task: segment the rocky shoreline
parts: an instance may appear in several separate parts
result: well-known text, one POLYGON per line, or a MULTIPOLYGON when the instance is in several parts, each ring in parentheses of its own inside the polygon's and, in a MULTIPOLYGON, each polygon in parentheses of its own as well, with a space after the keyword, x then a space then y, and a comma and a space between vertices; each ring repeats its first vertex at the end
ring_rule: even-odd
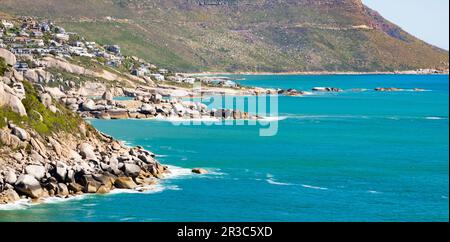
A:
POLYGON ((157 161, 154 154, 140 147, 129 147, 109 136, 98 131, 83 120, 80 116, 66 108, 55 96, 40 84, 30 82, 24 79, 22 74, 11 68, 15 61, 15 56, 4 50, 1 57, 7 65, 5 73, 0 78, 0 204, 10 204, 23 199, 29 199, 37 203, 51 197, 69 198, 77 195, 97 193, 104 194, 116 189, 137 189, 141 191, 155 184, 170 172, 167 167, 157 161))
POLYGON ((79 113, 84 118, 109 119, 166 119, 170 118, 193 119, 211 118, 240 120, 256 119, 260 118, 247 113, 232 109, 210 109, 204 104, 200 102, 186 101, 177 98, 167 99, 163 99, 163 95, 156 93, 146 93, 134 96, 131 100, 120 101, 114 100, 114 96, 112 92, 108 90, 102 95, 102 98, 96 99, 77 96, 70 96, 63 97, 59 100, 73 111, 79 113))
POLYGON ((65 134, 60 136, 54 135, 45 138, 32 131, 27 131, 12 124, 0 131, 0 141, 6 146, 11 148, 9 154, 2 154, 3 161, 0 165, 0 204, 13 203, 22 198, 31 198, 35 203, 52 196, 64 198, 87 193, 97 193, 101 194, 108 193, 114 189, 134 189, 156 184, 165 174, 170 172, 167 167, 160 164, 155 158, 154 154, 139 147, 130 148, 118 141, 83 124, 80 127, 80 137, 65 134))

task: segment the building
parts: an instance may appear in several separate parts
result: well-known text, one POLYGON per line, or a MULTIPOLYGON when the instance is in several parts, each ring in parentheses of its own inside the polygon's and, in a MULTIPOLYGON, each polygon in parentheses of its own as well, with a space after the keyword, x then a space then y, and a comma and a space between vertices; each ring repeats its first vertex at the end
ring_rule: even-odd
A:
POLYGON ((28 69, 29 68, 27 63, 23 62, 19 62, 14 65, 14 69, 16 69, 18 71, 27 71, 28 69))
POLYGON ((34 30, 36 31, 32 31, 31 36, 35 38, 42 38, 43 37, 43 33, 40 31, 34 30))
POLYGON ((149 70, 147 68, 143 67, 138 67, 140 68, 136 68, 131 71, 131 74, 137 76, 141 77, 144 76, 149 73, 149 70))
POLYGON ((166 69, 162 69, 162 68, 157 71, 161 74, 167 74, 169 71, 166 69))
POLYGON ((40 30, 43 32, 49 32, 51 29, 50 25, 46 23, 45 23, 41 25, 40 30))
POLYGON ((8 21, 4 20, 2 20, 2 25, 3 25, 5 29, 9 29, 14 28, 14 24, 8 21))
POLYGON ((69 35, 62 33, 57 34, 55 35, 55 39, 60 42, 65 42, 69 41, 70 37, 69 35))
POLYGON ((157 81, 165 81, 165 76, 160 74, 151 74, 150 76, 157 81))
POLYGON ((121 50, 120 46, 116 45, 109 45, 104 48, 108 51, 113 53, 117 55, 121 54, 121 50))

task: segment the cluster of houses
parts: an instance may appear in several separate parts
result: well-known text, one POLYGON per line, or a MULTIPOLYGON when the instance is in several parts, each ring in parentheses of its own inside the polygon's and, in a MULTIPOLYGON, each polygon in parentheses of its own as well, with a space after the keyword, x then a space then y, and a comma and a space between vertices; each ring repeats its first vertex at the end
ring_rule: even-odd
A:
POLYGON ((75 33, 68 32, 62 27, 56 25, 50 21, 40 21, 33 18, 23 17, 18 20, 0 20, 0 48, 4 48, 9 50, 18 57, 19 60, 14 68, 18 71, 27 71, 31 62, 25 60, 32 60, 33 67, 44 67, 39 61, 40 58, 49 55, 70 59, 74 57, 83 57, 101 59, 104 64, 114 68, 118 68, 124 65, 125 59, 130 58, 133 63, 129 70, 131 75, 142 77, 148 77, 155 81, 161 82, 168 81, 178 83, 194 84, 197 80, 204 83, 226 87, 237 87, 236 83, 230 80, 222 79, 198 78, 185 76, 180 74, 172 74, 169 70, 158 67, 136 57, 126 57, 122 55, 120 46, 116 45, 106 45, 102 46, 94 42, 89 42, 79 36, 75 33))
MULTIPOLYGON (((56 25, 49 21, 41 21, 31 18, 22 18, 16 22, 5 20, 1 20, 0 25, 0 48, 5 48, 9 50, 21 60, 31 59, 28 56, 41 57, 51 55, 66 58, 70 58, 76 56, 82 56, 92 58, 102 57, 106 60, 106 64, 116 67, 120 65, 124 58, 121 54, 120 47, 116 45, 106 46, 101 46, 94 42, 89 42, 79 38, 76 33, 67 32, 64 28, 56 25)), ((28 64, 23 62, 18 62, 15 68, 22 71, 28 68, 28 64)))

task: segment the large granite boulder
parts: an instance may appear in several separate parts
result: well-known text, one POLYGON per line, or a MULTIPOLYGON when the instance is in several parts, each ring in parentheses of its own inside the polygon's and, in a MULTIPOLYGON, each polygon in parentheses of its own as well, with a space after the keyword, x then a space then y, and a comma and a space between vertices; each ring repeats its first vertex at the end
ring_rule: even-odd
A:
POLYGON ((21 116, 27 116, 27 113, 25 108, 19 97, 16 94, 12 88, 1 82, 0 83, 0 107, 7 106, 5 107, 10 107, 13 111, 17 113, 21 116))
POLYGON ((92 160, 97 160, 97 158, 95 154, 94 149, 89 143, 83 143, 77 148, 79 148, 80 154, 81 155, 83 159, 92 160))
POLYGON ((45 177, 46 171, 46 170, 44 166, 38 165, 28 165, 25 169, 26 173, 32 176, 38 180, 40 180, 45 177))
POLYGON ((120 177, 115 180, 114 184, 116 188, 125 189, 133 189, 137 187, 136 183, 131 179, 133 178, 127 177, 120 177))
POLYGON ((11 170, 10 170, 6 172, 4 179, 5 182, 12 185, 16 183, 17 179, 16 173, 11 170))
POLYGON ((141 171, 141 168, 137 165, 129 163, 125 163, 124 167, 123 169, 126 175, 132 177, 137 177, 141 171))
POLYGON ((48 93, 42 93, 39 97, 40 100, 43 105, 48 108, 52 105, 52 98, 50 94, 48 93))
POLYGON ((8 189, 0 193, 0 204, 4 204, 13 203, 19 200, 20 200, 20 198, 16 191, 12 189, 8 189))
POLYGON ((14 54, 7 50, 2 48, 0 48, 0 57, 4 59, 5 59, 6 64, 13 66, 16 64, 17 60, 16 61, 16 56, 14 54))
POLYGON ((156 111, 155 107, 149 104, 145 104, 145 102, 141 107, 141 112, 145 114, 152 114, 150 115, 156 114, 156 111))
POLYGON ((18 179, 15 185, 15 189, 21 193, 31 198, 38 198, 43 194, 43 190, 39 182, 36 178, 31 175, 25 174, 27 175, 21 175, 18 179))
POLYGON ((96 109, 96 105, 94 101, 90 99, 88 100, 82 104, 82 110, 85 111, 95 111, 96 109))
POLYGON ((102 96, 102 99, 108 101, 113 101, 114 96, 112 92, 109 90, 107 90, 107 92, 106 90, 102 96))
POLYGON ((26 131, 23 129, 16 126, 14 126, 13 129, 13 134, 17 136, 20 140, 25 141, 26 141, 30 140, 30 136, 27 131, 26 131))

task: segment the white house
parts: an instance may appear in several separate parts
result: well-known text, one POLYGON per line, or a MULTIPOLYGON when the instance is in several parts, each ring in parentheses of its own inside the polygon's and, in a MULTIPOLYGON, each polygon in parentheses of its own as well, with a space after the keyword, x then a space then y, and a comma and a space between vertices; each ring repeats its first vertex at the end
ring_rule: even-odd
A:
POLYGON ((156 80, 159 81, 165 81, 165 79, 164 75, 158 74, 151 74, 150 76, 156 80))
POLYGON ((2 20, 2 25, 7 29, 9 29, 14 28, 14 24, 8 21, 4 20, 2 20))

